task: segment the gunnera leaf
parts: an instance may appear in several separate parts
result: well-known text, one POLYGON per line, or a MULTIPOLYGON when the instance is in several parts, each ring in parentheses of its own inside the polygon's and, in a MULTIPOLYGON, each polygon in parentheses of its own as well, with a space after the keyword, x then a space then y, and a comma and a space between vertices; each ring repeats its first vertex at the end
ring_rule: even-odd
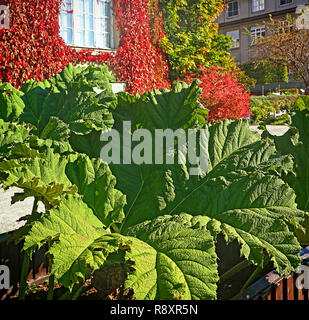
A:
MULTIPOLYGON (((296 112, 292 117, 292 121, 290 129, 282 136, 273 136, 269 133, 265 131, 263 135, 271 138, 275 143, 277 149, 281 154, 293 157, 293 171, 282 175, 283 180, 295 191, 298 208, 305 211, 309 211, 309 143, 308 139, 309 133, 309 111, 304 108, 304 110, 296 112)), ((300 242, 304 245, 309 245, 309 240, 308 217, 306 214, 306 221, 303 226, 304 230, 298 230, 297 235, 300 242)))
POLYGON ((11 84, 7 83, 0 83, 0 119, 2 119, 5 121, 9 122, 13 122, 17 121, 25 106, 23 101, 22 99, 23 93, 13 87, 11 84))
POLYGON ((103 265, 109 254, 125 248, 126 250, 129 243, 129 240, 117 234, 112 234, 105 230, 102 223, 95 216, 90 208, 82 201, 81 197, 66 196, 62 198, 59 206, 52 208, 48 214, 44 214, 33 219, 27 227, 28 231, 24 236, 25 241, 22 249, 31 253, 37 248, 48 242, 50 246, 47 254, 52 257, 52 266, 51 271, 62 285, 71 290, 75 284, 85 281, 92 273, 103 265))
MULTIPOLYGON (((281 172, 290 170, 293 164, 291 157, 283 156, 277 153, 274 142, 269 139, 263 139, 255 132, 251 131, 247 120, 241 119, 236 121, 226 120, 218 123, 205 125, 207 141, 203 146, 208 162, 208 170, 200 175, 190 175, 191 162, 169 164, 165 162, 161 164, 122 164, 110 164, 111 169, 117 180, 117 188, 128 197, 125 209, 125 218, 120 228, 124 235, 133 226, 163 215, 177 215, 185 212, 193 216, 203 216, 212 221, 206 225, 215 238, 219 232, 224 234, 227 242, 237 239, 241 247, 241 254, 254 264, 263 266, 265 254, 270 256, 278 272, 287 273, 294 270, 300 262, 299 254, 300 246, 290 226, 291 218, 300 223, 304 218, 304 214, 298 210, 295 201, 295 194, 292 188, 281 179, 281 172)), ((142 97, 125 95, 120 96, 114 115, 115 121, 114 128, 120 131, 120 137, 126 133, 122 131, 123 121, 131 121, 133 131, 139 128, 147 129, 153 133, 156 129, 188 129, 192 128, 199 129, 199 124, 196 120, 199 106, 196 101, 198 98, 197 83, 184 85, 176 91, 162 92, 142 97)), ((173 154, 179 154, 176 141, 173 154)), ((120 144, 122 154, 124 147, 120 144)))
POLYGON ((174 216, 162 216, 155 219, 146 221, 129 229, 128 235, 135 238, 131 238, 132 244, 130 248, 126 253, 126 258, 135 262, 132 266, 135 270, 129 274, 125 282, 125 289, 133 288, 136 299, 141 300, 182 300, 199 299, 208 300, 216 298, 216 284, 218 280, 217 265, 214 240, 209 231, 198 228, 193 228, 192 216, 184 214, 174 216))

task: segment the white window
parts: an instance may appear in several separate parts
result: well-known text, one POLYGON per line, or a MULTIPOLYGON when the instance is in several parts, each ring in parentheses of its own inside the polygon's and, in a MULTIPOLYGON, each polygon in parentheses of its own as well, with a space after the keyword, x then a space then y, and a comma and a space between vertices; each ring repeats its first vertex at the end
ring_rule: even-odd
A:
POLYGON ((60 19, 60 34, 68 45, 73 45, 73 46, 90 48, 109 49, 113 48, 113 27, 111 1, 109 0, 66 0, 61 8, 60 19))
POLYGON ((285 5, 289 4, 293 2, 293 0, 279 0, 279 4, 281 5, 285 5))
POLYGON ((239 6, 238 1, 230 1, 228 4, 227 12, 227 16, 229 17, 236 16, 239 14, 239 6))
POLYGON ((231 48, 238 48, 240 47, 240 43, 239 30, 233 30, 235 31, 230 31, 226 33, 227 36, 232 37, 231 42, 231 48))
POLYGON ((256 12, 261 11, 265 9, 265 0, 252 0, 252 12, 256 12))
POLYGON ((265 36, 265 26, 253 26, 255 27, 251 27, 250 30, 251 34, 250 45, 255 45, 253 44, 257 41, 256 40, 265 36))

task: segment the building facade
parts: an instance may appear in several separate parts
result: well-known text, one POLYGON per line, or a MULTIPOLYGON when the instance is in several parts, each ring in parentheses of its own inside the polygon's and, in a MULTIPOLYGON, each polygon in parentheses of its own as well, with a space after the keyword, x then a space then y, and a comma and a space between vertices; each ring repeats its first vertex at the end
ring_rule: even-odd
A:
MULTIPOLYGON (((248 62, 250 59, 250 50, 254 44, 254 39, 265 35, 265 27, 263 26, 263 22, 267 21, 270 14, 274 17, 284 17, 287 13, 294 14, 301 12, 309 2, 308 0, 232 0, 228 1, 226 0, 226 10, 218 17, 219 31, 220 34, 225 34, 232 37, 232 42, 231 55, 234 57, 237 64, 242 64, 248 62)), ((301 23, 308 20, 302 19, 301 23)))

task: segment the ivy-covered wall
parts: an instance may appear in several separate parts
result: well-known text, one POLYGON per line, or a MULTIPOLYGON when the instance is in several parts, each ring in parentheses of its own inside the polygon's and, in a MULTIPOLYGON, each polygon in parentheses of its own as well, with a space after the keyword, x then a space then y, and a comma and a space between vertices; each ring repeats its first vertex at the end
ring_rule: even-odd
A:
POLYGON ((222 36, 218 36, 214 21, 222 8, 221 0, 204 1, 176 0, 112 0, 116 24, 120 34, 119 48, 115 54, 107 52, 96 54, 91 50, 78 51, 71 47, 66 45, 59 33, 59 13, 62 0, 46 0, 42 1, 24 0, 0 0, 0 4, 8 5, 10 9, 10 28, 0 30, 0 81, 9 82, 18 88, 28 79, 34 79, 38 81, 52 77, 70 62, 77 64, 86 62, 91 63, 107 64, 114 73, 118 80, 127 82, 127 91, 131 93, 141 93, 153 89, 170 88, 171 81, 197 72, 200 66, 206 67, 216 65, 229 67, 233 66, 228 53, 228 40, 222 36))

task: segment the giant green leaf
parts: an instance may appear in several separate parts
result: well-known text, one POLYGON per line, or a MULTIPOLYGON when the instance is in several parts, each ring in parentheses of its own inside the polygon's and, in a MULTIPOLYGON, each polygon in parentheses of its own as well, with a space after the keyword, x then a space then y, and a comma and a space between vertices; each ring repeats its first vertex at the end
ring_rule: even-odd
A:
POLYGON ((66 141, 71 134, 83 135, 88 134, 93 130, 105 130, 111 127, 113 123, 113 118, 110 111, 114 106, 116 97, 112 92, 109 82, 112 78, 103 67, 95 67, 81 68, 70 65, 63 69, 61 73, 48 81, 48 84, 34 83, 32 82, 25 84, 23 98, 25 105, 24 111, 20 118, 20 122, 30 123, 35 126, 33 132, 41 138, 46 139, 52 139, 60 141, 66 141), (102 89, 100 94, 96 93, 93 88, 97 84, 102 89), (97 74, 102 68, 105 70, 101 75, 97 74))
POLYGON ((115 234, 111 234, 103 229, 103 225, 93 214, 91 209, 78 197, 67 196, 62 198, 60 205, 50 210, 49 214, 44 214, 34 220, 26 227, 30 230, 24 235, 25 240, 23 249, 31 252, 46 243, 51 244, 48 252, 52 257, 52 266, 51 273, 55 275, 59 282, 67 288, 72 289, 75 284, 85 280, 96 270, 102 266, 109 254, 118 250, 127 245, 128 241, 119 235, 115 234))
POLYGON ((296 195, 296 199, 299 209, 305 210, 309 211, 309 143, 308 139, 309 133, 309 113, 306 109, 297 113, 292 118, 291 128, 282 136, 272 136, 268 133, 264 133, 275 141, 276 147, 282 154, 291 154, 294 159, 294 174, 290 174, 285 177, 286 182, 295 190, 296 195))
MULTIPOLYGON (((292 118, 291 128, 282 136, 271 136, 268 132, 264 132, 264 136, 271 137, 275 142, 277 150, 286 155, 292 155, 294 162, 293 171, 283 175, 283 178, 296 193, 296 202, 299 209, 309 211, 309 143, 308 139, 309 133, 309 111, 305 109, 296 113, 292 118)), ((307 245, 309 244, 309 239, 308 216, 306 216, 306 221, 304 225, 304 231, 298 231, 297 233, 298 237, 302 244, 307 245)))
POLYGON ((0 119, 2 119, 5 121, 13 121, 11 122, 17 121, 25 106, 23 101, 22 99, 23 93, 14 88, 11 84, 7 83, 0 83, 0 119))
MULTIPOLYGON (((111 169, 117 180, 116 187, 126 195, 128 203, 125 209, 125 218, 120 228, 125 235, 132 226, 163 215, 177 215, 185 212, 194 216, 204 216, 212 222, 207 224, 215 237, 219 232, 225 233, 227 242, 237 239, 241 247, 241 253, 252 263, 263 266, 265 253, 269 255, 278 271, 288 273, 298 266, 300 246, 291 228, 290 220, 301 222, 304 218, 302 212, 297 210, 294 192, 280 177, 282 171, 288 172, 292 167, 291 157, 282 156, 276 152, 275 144, 269 139, 261 140, 258 134, 250 130, 247 119, 233 121, 227 120, 203 127, 208 133, 208 140, 205 149, 208 160, 208 170, 203 175, 197 176, 190 175, 190 163, 182 164, 111 164, 111 169)), ((198 95, 196 89, 197 83, 190 86, 184 86, 180 89, 143 96, 139 98, 126 95, 122 95, 114 114, 115 122, 114 128, 124 135, 121 129, 123 121, 132 121, 132 131, 138 128, 144 128, 150 130, 172 128, 173 130, 180 129, 201 128, 196 120, 199 106, 196 102, 198 95)))
POLYGON ((83 195, 83 199, 94 212, 99 219, 107 226, 114 222, 121 222, 124 217, 123 208, 126 203, 125 196, 119 191, 114 188, 116 184, 116 180, 107 165, 103 163, 101 159, 90 159, 85 156, 79 156, 75 161, 68 164, 66 168, 66 174, 72 183, 76 185, 80 194, 83 195))
POLYGON ((130 229, 128 234, 138 239, 132 239, 132 246, 126 255, 127 259, 134 261, 133 267, 135 270, 129 274, 125 282, 125 288, 133 288, 136 299, 141 300, 147 300, 151 299, 162 300, 180 299, 184 300, 193 299, 203 299, 207 300, 216 298, 216 284, 218 280, 217 265, 214 240, 209 232, 200 228, 193 228, 192 216, 183 214, 179 216, 164 216, 151 220, 146 221, 130 229))
POLYGON ((4 121, 0 119, 0 160, 1 158, 1 153, 5 156, 14 145, 14 144, 21 143, 25 142, 29 136, 29 130, 25 127, 10 123, 4 121))
POLYGON ((25 104, 25 107, 19 121, 22 123, 30 123, 36 127, 35 133, 38 134, 42 131, 45 125, 44 120, 42 117, 44 110, 44 102, 48 94, 48 90, 44 89, 40 86, 34 86, 29 88, 27 92, 23 95, 23 100, 25 104))
POLYGON ((4 160, 0 163, 0 172, 5 175, 3 182, 3 186, 5 189, 11 187, 18 187, 23 189, 23 193, 16 194, 13 200, 14 202, 23 200, 28 197, 35 197, 42 200, 45 204, 54 205, 59 202, 59 197, 65 193, 75 193, 76 189, 75 188, 67 177, 65 173, 66 166, 68 162, 73 161, 76 156, 62 156, 59 154, 55 153, 50 149, 44 154, 39 154, 39 156, 32 152, 36 150, 28 149, 27 153, 28 157, 24 158, 4 160))

